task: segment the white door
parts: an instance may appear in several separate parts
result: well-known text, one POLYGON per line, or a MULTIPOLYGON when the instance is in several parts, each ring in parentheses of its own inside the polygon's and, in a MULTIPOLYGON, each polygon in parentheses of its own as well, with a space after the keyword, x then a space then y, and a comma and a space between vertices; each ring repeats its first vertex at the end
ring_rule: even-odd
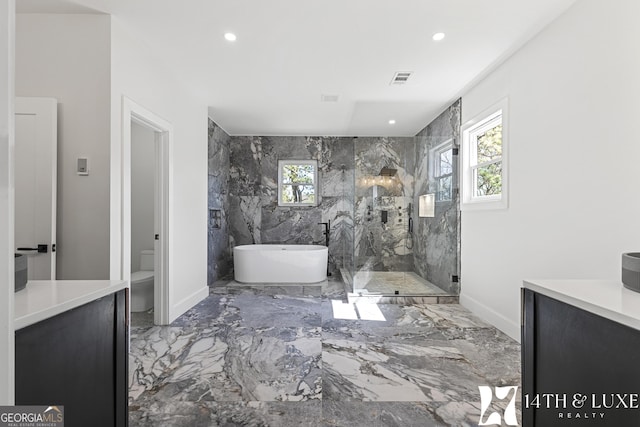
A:
POLYGON ((15 111, 15 236, 16 252, 28 257, 28 280, 56 280, 56 220, 57 152, 57 100, 50 98, 16 98, 15 111))

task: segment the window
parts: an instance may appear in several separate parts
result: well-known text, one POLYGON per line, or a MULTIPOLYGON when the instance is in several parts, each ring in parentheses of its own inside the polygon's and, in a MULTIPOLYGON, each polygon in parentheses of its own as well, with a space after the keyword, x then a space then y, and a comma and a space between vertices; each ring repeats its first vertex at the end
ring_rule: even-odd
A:
POLYGON ((280 160, 278 163, 278 206, 317 206, 317 161, 313 160, 280 160))
POLYGON ((490 209, 507 207, 506 140, 505 124, 506 102, 487 113, 481 115, 464 126, 462 133, 463 138, 462 142, 463 168, 462 203, 463 209, 490 209))
POLYGON ((431 151, 431 169, 433 172, 433 181, 436 185, 435 198, 436 201, 452 201, 452 195, 453 159, 453 144, 452 140, 449 140, 435 147, 431 151))

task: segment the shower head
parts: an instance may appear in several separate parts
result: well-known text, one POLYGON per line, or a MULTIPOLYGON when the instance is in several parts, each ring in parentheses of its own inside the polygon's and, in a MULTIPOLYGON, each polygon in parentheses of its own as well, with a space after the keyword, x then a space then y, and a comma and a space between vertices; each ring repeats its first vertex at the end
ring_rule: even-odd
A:
POLYGON ((390 176, 395 176, 397 169, 387 168, 388 167, 383 167, 380 172, 379 175, 382 176, 387 176, 392 177, 390 176))

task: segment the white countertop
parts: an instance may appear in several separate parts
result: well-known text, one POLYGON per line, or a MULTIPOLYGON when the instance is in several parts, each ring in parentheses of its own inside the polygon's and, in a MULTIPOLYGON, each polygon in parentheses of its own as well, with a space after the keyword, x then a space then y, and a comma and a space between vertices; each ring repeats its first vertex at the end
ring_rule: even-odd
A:
POLYGON ((128 287, 128 283, 124 281, 94 280, 71 280, 59 281, 29 281, 24 289, 15 293, 14 308, 15 315, 14 320, 14 329, 17 330, 36 323, 121 290, 128 287))
POLYGON ((620 281, 572 280, 524 280, 524 287, 539 293, 625 325, 640 330, 640 293, 625 289, 620 281))

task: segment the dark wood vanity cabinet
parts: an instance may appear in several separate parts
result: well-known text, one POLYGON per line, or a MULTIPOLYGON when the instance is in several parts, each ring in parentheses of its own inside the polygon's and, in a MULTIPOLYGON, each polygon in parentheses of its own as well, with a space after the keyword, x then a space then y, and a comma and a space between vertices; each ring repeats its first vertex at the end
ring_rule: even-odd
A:
POLYGON ((124 289, 16 331, 15 336, 15 359, 16 405, 64 405, 65 425, 72 427, 79 426, 128 426, 128 375, 127 371, 128 345, 127 290, 124 289))
POLYGON ((611 427, 640 426, 640 331, 636 329, 534 291, 523 288, 522 297, 523 314, 522 323, 522 425, 526 427, 575 426, 602 426, 611 427))

